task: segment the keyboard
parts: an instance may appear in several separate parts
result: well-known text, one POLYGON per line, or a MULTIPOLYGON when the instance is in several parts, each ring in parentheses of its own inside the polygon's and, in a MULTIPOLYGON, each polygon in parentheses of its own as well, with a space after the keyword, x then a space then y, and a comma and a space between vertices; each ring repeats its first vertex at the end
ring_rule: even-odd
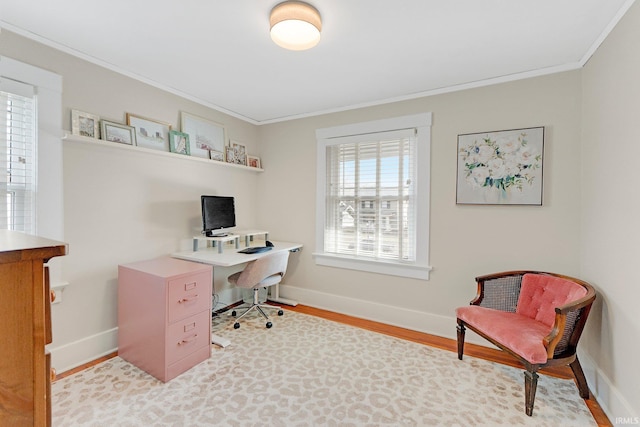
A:
POLYGON ((260 247, 251 247, 238 251, 238 253, 249 254, 259 253, 268 251, 272 249, 272 247, 268 246, 264 246, 260 247))

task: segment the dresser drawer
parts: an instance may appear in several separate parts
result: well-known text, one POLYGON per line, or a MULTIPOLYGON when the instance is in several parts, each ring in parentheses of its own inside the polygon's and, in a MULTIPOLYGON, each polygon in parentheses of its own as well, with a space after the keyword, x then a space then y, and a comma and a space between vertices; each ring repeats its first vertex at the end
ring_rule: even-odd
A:
POLYGON ((200 313, 169 325, 167 333, 166 346, 166 355, 168 364, 173 363, 185 357, 196 350, 206 346, 210 347, 210 332, 211 314, 209 309, 200 313))
POLYGON ((168 322, 171 323, 207 309, 210 307, 212 295, 211 288, 211 275, 207 272, 194 274, 170 280, 168 286, 168 322))

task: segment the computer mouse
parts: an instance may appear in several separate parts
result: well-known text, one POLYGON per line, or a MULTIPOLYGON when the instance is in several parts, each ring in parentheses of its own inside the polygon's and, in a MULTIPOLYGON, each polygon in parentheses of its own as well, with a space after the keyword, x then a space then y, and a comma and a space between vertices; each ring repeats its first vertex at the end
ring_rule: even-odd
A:
POLYGON ((267 240, 265 243, 267 247, 272 247, 274 246, 273 243, 267 240))

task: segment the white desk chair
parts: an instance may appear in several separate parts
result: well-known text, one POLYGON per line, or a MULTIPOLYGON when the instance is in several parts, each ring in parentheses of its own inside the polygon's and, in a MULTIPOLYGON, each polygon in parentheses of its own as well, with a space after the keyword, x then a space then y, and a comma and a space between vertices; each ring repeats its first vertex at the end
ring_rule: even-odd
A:
MULTIPOLYGON (((237 318, 234 327, 236 329, 240 327, 239 320, 250 312, 255 309, 267 320, 266 327, 271 329, 272 325, 262 308, 277 309, 279 317, 284 314, 280 307, 259 303, 259 290, 280 283, 286 271, 288 263, 289 251, 280 251, 272 254, 266 255, 247 264, 244 270, 236 273, 228 277, 228 281, 236 286, 249 289, 253 289, 253 303, 248 305, 248 309, 237 318)), ((232 315, 236 316, 236 310, 232 310, 232 315)))

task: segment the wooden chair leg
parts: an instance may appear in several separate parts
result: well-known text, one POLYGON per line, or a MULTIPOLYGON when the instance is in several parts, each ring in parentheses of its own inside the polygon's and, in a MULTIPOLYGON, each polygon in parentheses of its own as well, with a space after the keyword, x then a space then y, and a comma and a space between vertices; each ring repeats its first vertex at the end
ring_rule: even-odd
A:
POLYGON ((537 387, 538 375, 536 370, 528 370, 524 372, 525 378, 525 411, 528 416, 532 416, 535 398, 536 391, 537 387))
POLYGON ((465 334, 466 329, 464 325, 464 322, 459 319, 457 321, 458 325, 457 326, 457 343, 458 359, 461 360, 463 359, 463 354, 465 334))
POLYGON ((579 360, 576 354, 575 360, 569 365, 571 368, 574 375, 579 392, 580 396, 584 399, 589 399, 589 390, 584 373, 582 369, 579 360))

